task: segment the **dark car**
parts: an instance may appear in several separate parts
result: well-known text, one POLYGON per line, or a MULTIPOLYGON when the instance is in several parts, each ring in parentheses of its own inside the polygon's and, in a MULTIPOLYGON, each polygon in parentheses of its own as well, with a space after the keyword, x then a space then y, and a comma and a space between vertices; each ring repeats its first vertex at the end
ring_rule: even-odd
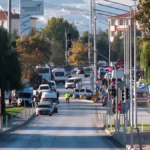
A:
POLYGON ((107 105, 108 97, 105 96, 102 102, 102 105, 103 107, 107 105))

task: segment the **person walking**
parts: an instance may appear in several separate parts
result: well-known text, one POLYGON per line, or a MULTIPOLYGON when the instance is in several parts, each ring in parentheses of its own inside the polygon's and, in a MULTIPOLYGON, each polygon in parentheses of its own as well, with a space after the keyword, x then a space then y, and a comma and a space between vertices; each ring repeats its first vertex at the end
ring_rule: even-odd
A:
POLYGON ((9 98, 9 105, 11 105, 12 98, 10 93, 9 98))

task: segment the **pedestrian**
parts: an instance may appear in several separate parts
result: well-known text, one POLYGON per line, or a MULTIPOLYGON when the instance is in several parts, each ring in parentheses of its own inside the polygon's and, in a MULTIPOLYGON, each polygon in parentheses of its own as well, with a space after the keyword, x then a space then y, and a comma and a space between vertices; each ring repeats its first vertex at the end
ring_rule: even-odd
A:
POLYGON ((35 106, 36 108, 38 106, 38 102, 36 94, 35 96, 34 94, 33 98, 35 106))
POLYGON ((10 93, 9 98, 9 105, 11 105, 12 98, 10 93))
POLYGON ((59 92, 57 90, 57 99, 59 99, 59 92))

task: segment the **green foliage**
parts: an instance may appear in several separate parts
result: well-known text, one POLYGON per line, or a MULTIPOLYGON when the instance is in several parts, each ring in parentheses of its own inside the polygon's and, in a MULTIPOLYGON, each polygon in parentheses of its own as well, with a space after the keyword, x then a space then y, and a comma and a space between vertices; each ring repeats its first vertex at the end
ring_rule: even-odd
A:
POLYGON ((49 62, 51 54, 50 48, 51 44, 50 44, 49 40, 47 40, 44 36, 39 33, 34 34, 36 35, 30 37, 25 35, 21 38, 17 40, 17 50, 19 53, 19 60, 21 61, 23 74, 23 79, 29 79, 31 74, 33 74, 35 71, 36 66, 40 65, 44 65, 49 62))
POLYGON ((124 50, 123 39, 120 38, 120 35, 118 35, 114 37, 114 40, 111 44, 111 61, 117 61, 119 59, 123 59, 124 57, 124 50))
POLYGON ((20 89, 22 87, 21 80, 21 72, 20 63, 18 59, 18 55, 15 49, 11 47, 11 37, 8 33, 4 28, 0 28, 0 61, 0 89, 9 90, 16 89, 20 89))
MULTIPOLYGON (((107 33, 100 30, 99 31, 97 35, 97 48, 99 53, 108 58, 109 58, 109 44, 108 41, 109 43, 108 38, 108 34, 107 33)), ((98 61, 103 60, 108 61, 106 59, 101 56, 98 55, 97 57, 98 61)))
POLYGON ((47 39, 48 38, 51 41, 52 45, 51 49, 52 53, 51 60, 52 61, 56 63, 56 65, 64 65, 65 63, 65 49, 66 45, 65 38, 65 31, 71 33, 71 37, 73 41, 74 40, 78 39, 79 35, 79 33, 75 26, 74 25, 69 23, 68 21, 63 19, 64 18, 59 17, 59 18, 52 17, 48 22, 44 29, 43 28, 43 33, 47 39))

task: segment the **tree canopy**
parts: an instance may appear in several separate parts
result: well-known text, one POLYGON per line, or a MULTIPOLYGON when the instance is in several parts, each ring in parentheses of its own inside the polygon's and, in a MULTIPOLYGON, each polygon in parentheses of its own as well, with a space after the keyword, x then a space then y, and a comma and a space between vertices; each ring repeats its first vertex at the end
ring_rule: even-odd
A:
POLYGON ((69 64, 76 65, 84 65, 88 63, 88 47, 81 41, 83 40, 79 40, 75 42, 73 42, 72 51, 73 54, 70 56, 69 57, 68 62, 69 60, 69 64))
POLYGON ((150 18, 150 0, 139 0, 139 2, 137 6, 138 11, 135 17, 138 22, 140 23, 141 29, 142 30, 144 34, 142 38, 138 39, 139 43, 140 50, 139 48, 138 52, 138 56, 137 59, 140 60, 140 64, 141 66, 145 71, 145 80, 147 84, 150 84, 150 43, 149 45, 150 41, 150 20, 149 22, 150 18))
POLYGON ((19 54, 19 58, 21 62, 22 66, 23 76, 24 79, 28 79, 31 74, 35 72, 35 69, 37 65, 44 65, 49 62, 51 54, 50 48, 50 44, 49 40, 48 40, 39 33, 38 33, 33 36, 29 36, 31 37, 25 35, 21 38, 17 40, 17 50, 19 54))
POLYGON ((17 89, 17 90, 22 88, 21 79, 21 70, 20 61, 18 59, 18 54, 16 50, 11 45, 11 36, 4 28, 0 28, 0 61, 0 88, 6 90, 10 90, 17 89))

